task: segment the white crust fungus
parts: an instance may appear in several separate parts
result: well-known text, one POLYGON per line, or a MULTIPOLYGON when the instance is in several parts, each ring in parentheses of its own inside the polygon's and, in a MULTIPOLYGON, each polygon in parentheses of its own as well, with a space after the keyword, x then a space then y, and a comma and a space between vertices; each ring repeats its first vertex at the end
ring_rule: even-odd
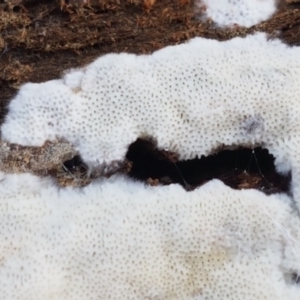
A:
POLYGON ((241 146, 252 147, 259 145, 267 149, 275 156, 277 169, 281 172, 292 171, 292 192, 300 208, 300 107, 299 103, 300 87, 299 83, 300 77, 300 47, 289 47, 277 39, 269 40, 264 32, 223 42, 202 38, 195 38, 184 44, 166 47, 150 55, 138 55, 123 53, 106 55, 81 69, 72 70, 61 79, 40 83, 28 83, 22 86, 19 92, 9 105, 9 111, 1 130, 3 140, 24 145, 41 146, 47 139, 64 138, 74 144, 85 162, 91 167, 102 166, 111 166, 124 159, 129 145, 139 137, 151 137, 157 141, 157 147, 179 153, 179 159, 189 159, 198 156, 211 154, 214 150, 224 146, 241 146))
POLYGON ((248 27, 250 27, 268 19, 276 12, 277 8, 277 0, 196 0, 196 6, 202 10, 205 14, 206 18, 212 19, 217 25, 222 26, 227 26, 238 25, 248 27))
POLYGON ((117 176, 104 180, 99 180, 82 189, 68 188, 59 190, 48 178, 41 179, 28 174, 16 175, 1 175, 0 196, 0 290, 1 300, 55 300, 77 300, 100 299, 141 300, 145 299, 160 300, 223 300, 284 299, 295 300, 300 298, 300 289, 294 277, 300 272, 300 244, 299 219, 293 214, 288 197, 283 195, 267 196, 256 190, 235 191, 216 179, 188 194, 180 185, 152 187, 117 176))

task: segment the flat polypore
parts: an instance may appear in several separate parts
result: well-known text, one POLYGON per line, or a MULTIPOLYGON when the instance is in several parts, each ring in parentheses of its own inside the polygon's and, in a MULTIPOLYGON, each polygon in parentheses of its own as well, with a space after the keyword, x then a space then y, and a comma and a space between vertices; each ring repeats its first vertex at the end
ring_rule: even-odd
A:
POLYGON ((250 27, 268 19, 276 12, 277 8, 277 2, 279 1, 273 0, 217 0, 195 0, 196 4, 201 10, 205 14, 206 18, 209 18, 214 21, 217 25, 222 26, 227 26, 238 25, 248 27, 250 27))
POLYGON ((85 162, 91 168, 99 167, 104 173, 118 168, 125 158, 129 145, 140 137, 151 138, 156 141, 158 148, 178 153, 179 159, 190 159, 211 154, 221 147, 250 147, 260 146, 267 149, 275 158, 275 164, 278 171, 283 173, 292 172, 292 192, 299 209, 300 205, 300 136, 298 131, 300 127, 298 97, 300 93, 300 69, 297 64, 300 60, 300 51, 298 47, 289 47, 277 39, 269 40, 264 32, 222 42, 201 38, 195 38, 184 44, 164 48, 150 55, 138 55, 123 53, 105 55, 82 69, 72 70, 62 78, 39 84, 30 83, 23 85, 18 94, 10 103, 8 114, 1 128, 2 139, 23 145, 41 146, 47 139, 64 138, 74 145, 85 162))
POLYGON ((47 178, 40 179, 31 175, 2 175, 0 189, 0 251, 1 255, 0 276, 0 293, 3 300, 18 299, 22 300, 51 299, 69 300, 104 299, 154 299, 191 300, 208 299, 212 300, 299 299, 300 289, 296 279, 300 271, 299 218, 293 214, 288 197, 283 195, 266 196, 255 190, 234 191, 217 180, 212 181, 200 188, 188 193, 179 185, 152 187, 117 176, 104 180, 99 180, 82 189, 59 189, 47 178))

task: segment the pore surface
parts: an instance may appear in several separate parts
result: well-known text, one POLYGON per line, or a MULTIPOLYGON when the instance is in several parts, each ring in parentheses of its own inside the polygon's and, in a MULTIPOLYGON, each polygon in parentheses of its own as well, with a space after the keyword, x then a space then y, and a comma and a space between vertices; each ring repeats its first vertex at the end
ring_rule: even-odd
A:
POLYGON ((198 7, 200 7, 205 13, 206 17, 211 19, 220 26, 228 26, 237 24, 241 26, 250 27, 270 18, 274 14, 276 10, 276 0, 201 0, 196 2, 198 7))
POLYGON ((129 299, 176 300, 223 300, 284 299, 295 300, 300 298, 300 289, 295 280, 300 271, 299 220, 291 211, 289 197, 281 195, 266 196, 256 190, 234 191, 216 179, 188 194, 179 186, 151 187, 116 176, 107 180, 97 181, 82 189, 68 189, 58 190, 49 179, 40 179, 31 175, 1 175, 0 189, 0 294, 2 300, 34 300, 38 299, 49 300, 129 299))
POLYGON ((268 149, 274 156, 277 169, 282 172, 292 171, 292 191, 299 206, 300 202, 300 118, 300 107, 298 101, 300 90, 299 82, 300 76, 300 49, 296 47, 288 47, 279 40, 268 40, 264 33, 258 33, 244 38, 236 38, 223 42, 201 38, 192 39, 188 43, 165 48, 147 56, 139 56, 125 53, 105 55, 82 69, 72 70, 61 79, 54 80, 39 84, 29 83, 24 85, 9 106, 9 112, 1 129, 2 139, 25 145, 42 145, 46 140, 58 137, 65 138, 76 146, 84 161, 91 167, 110 167, 123 160, 129 145, 139 137, 151 137, 157 141, 157 147, 179 153, 179 159, 187 159, 210 154, 221 146, 242 146, 251 147, 258 145, 268 149))

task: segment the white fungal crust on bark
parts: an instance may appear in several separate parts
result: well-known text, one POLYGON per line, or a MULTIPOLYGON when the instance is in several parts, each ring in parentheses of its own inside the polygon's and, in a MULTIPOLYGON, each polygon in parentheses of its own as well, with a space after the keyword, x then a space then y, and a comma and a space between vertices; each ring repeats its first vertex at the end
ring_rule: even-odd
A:
POLYGON ((178 185, 152 187, 118 176, 113 176, 109 179, 99 180, 82 189, 69 188, 59 189, 47 178, 41 179, 29 174, 15 175, 1 175, 0 196, 0 251, 1 255, 0 274, 0 292, 2 300, 17 299, 21 300, 52 299, 68 300, 97 299, 136 299, 209 300, 300 299, 300 289, 294 279, 300 271, 300 247, 299 218, 293 214, 288 197, 283 195, 267 196, 258 191, 250 190, 235 191, 216 179, 189 193, 178 185))
POLYGON ((196 0, 195 3, 197 8, 203 12, 205 17, 210 19, 214 21, 218 26, 223 27, 237 25, 248 27, 250 27, 268 19, 276 12, 277 8, 277 0, 196 0))
POLYGON ((57 137, 65 139, 74 144, 85 162, 92 168, 99 166, 108 171, 123 161, 129 145, 139 137, 151 137, 156 141, 159 148, 177 152, 180 159, 190 159, 198 156, 211 154, 217 149, 224 146, 233 147, 241 146, 252 147, 259 145, 269 150, 275 157, 275 164, 280 172, 292 172, 293 179, 292 188, 297 204, 300 208, 300 190, 296 188, 300 179, 300 163, 296 160, 300 155, 299 112, 298 97, 300 93, 300 69, 298 65, 300 58, 300 49, 296 47, 289 47, 277 39, 269 40, 264 32, 223 42, 202 38, 195 38, 184 44, 166 47, 150 55, 138 55, 123 53, 106 55, 81 69, 72 70, 60 79, 46 82, 40 84, 26 83, 9 105, 9 111, 1 130, 3 140, 24 145, 40 146, 47 140, 51 140, 57 137))

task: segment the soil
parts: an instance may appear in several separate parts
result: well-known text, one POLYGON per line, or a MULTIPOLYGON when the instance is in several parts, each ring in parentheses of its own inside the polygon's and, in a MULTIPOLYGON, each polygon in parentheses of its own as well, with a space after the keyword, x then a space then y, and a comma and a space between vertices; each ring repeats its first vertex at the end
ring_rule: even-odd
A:
MULTIPOLYGON (((150 53, 166 46, 181 43, 196 36, 225 40, 237 36, 243 36, 255 31, 264 31, 283 40, 290 45, 300 45, 300 1, 280 0, 278 12, 270 19, 250 28, 235 26, 226 29, 218 28, 211 20, 201 21, 201 12, 196 10, 191 0, 102 0, 92 1, 74 0, 70 1, 32 0, 0 0, 0 124, 5 116, 7 103, 16 93, 19 86, 26 82, 41 82, 59 77, 65 70, 85 65, 104 54, 112 52, 130 52, 140 54, 150 53)), ((234 151, 224 151, 211 157, 182 162, 177 161, 176 154, 159 152, 154 146, 140 140, 131 146, 127 155, 128 161, 123 171, 134 177, 152 184, 180 182, 188 191, 212 178, 219 178, 235 188, 257 188, 268 193, 288 190, 290 176, 281 176, 276 173, 272 157, 264 149, 238 149, 234 151)), ((49 170, 43 173, 54 174, 62 185, 73 184, 65 178, 84 177, 86 170, 79 157, 67 161, 64 168, 60 167, 60 173, 49 170)))

